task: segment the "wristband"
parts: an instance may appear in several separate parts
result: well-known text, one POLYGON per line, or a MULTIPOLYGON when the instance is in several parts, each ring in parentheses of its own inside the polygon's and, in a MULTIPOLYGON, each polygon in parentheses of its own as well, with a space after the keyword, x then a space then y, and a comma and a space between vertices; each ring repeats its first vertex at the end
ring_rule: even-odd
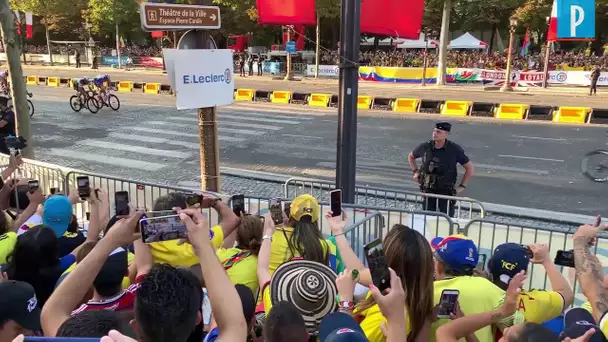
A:
POLYGON ((263 235, 263 240, 270 240, 272 243, 272 235, 263 235))

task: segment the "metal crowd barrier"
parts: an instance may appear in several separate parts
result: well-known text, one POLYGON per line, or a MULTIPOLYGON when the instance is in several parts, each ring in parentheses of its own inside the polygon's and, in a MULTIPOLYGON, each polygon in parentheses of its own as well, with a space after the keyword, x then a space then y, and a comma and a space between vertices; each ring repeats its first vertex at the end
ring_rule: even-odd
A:
MULTIPOLYGON (((13 178, 38 180, 41 188, 43 189, 58 188, 62 187, 64 176, 70 169, 60 167, 56 165, 46 163, 34 160, 26 160, 22 166, 14 172, 13 178)), ((0 164, 4 167, 8 166, 9 162, 9 155, 0 154, 0 164)))
MULTIPOLYGON (((549 248, 549 257, 554 258, 558 250, 568 250, 573 249, 572 236, 578 227, 573 225, 567 228, 559 227, 551 227, 526 223, 506 222, 487 219, 473 219, 464 228, 463 233, 476 242, 481 254, 486 254, 489 260, 495 248, 502 243, 509 242, 526 245, 536 243, 548 244, 549 248)), ((549 289, 550 285, 545 270, 541 265, 531 264, 528 271, 527 287, 533 289, 549 289)), ((608 265, 608 234, 602 233, 598 238, 593 251, 603 265, 608 265)), ((578 286, 573 269, 562 267, 562 271, 567 277, 575 292, 575 303, 580 305, 585 299, 578 286)))
MULTIPOLYGON (((422 193, 413 191, 397 191, 385 188, 367 187, 356 187, 356 195, 355 202, 370 205, 386 207, 401 207, 413 210, 422 210, 424 201, 434 201, 437 203, 442 199, 448 200, 447 209, 454 209, 454 218, 467 220, 477 217, 486 217, 486 210, 481 202, 471 198, 422 193)), ((289 198, 294 198, 303 193, 308 193, 314 196, 320 200, 327 200, 329 197, 329 192, 335 188, 335 184, 329 181, 308 179, 304 178, 294 177, 287 180, 283 185, 284 197, 289 198)))

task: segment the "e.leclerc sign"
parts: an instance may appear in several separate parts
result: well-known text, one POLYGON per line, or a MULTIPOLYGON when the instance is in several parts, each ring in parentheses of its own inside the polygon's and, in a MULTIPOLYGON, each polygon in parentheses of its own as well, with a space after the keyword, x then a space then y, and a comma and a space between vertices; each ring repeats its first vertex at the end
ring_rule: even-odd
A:
POLYGON ((221 25, 220 9, 216 6, 190 5, 182 5, 159 3, 142 2, 140 6, 141 26, 144 31, 165 30, 211 29, 219 29, 221 25))

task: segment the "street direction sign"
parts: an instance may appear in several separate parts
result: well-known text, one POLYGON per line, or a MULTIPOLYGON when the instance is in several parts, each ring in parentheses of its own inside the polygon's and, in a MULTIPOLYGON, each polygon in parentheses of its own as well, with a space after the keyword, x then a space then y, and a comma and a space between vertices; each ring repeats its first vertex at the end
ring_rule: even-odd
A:
POLYGON ((141 26, 144 31, 165 30, 211 29, 219 29, 221 26, 220 7, 216 6, 190 5, 182 5, 159 3, 142 2, 140 6, 141 26))

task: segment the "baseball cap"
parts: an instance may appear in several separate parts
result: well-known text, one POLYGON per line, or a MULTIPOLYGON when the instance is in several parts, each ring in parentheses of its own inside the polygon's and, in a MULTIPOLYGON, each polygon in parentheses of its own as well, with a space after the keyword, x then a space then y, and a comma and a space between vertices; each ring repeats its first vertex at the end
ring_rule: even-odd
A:
POLYGON ((318 202, 316 198, 309 194, 303 194, 294 199, 291 203, 290 210, 290 216, 294 218, 295 220, 300 221, 303 217, 308 216, 311 218, 311 222, 316 222, 319 218, 321 210, 318 202))
POLYGON ((115 286, 119 285, 123 282, 123 278, 128 275, 128 252, 121 247, 119 247, 112 252, 105 262, 94 280, 93 285, 97 288, 107 286, 115 286))
POLYGON ((578 307, 576 308, 572 308, 567 310, 564 315, 564 330, 560 336, 560 341, 566 338, 575 339, 582 336, 591 328, 595 328, 595 331, 588 342, 603 342, 607 341, 601 330, 594 321, 592 314, 583 308, 578 307))
POLYGON ((34 289, 29 283, 18 281, 6 281, 0 283, 0 313, 0 321, 12 320, 19 324, 23 328, 34 331, 41 331, 40 318, 40 310, 34 289))
POLYGON ((319 341, 322 342, 361 342, 368 341, 363 331, 357 322, 348 314, 340 312, 331 313, 321 320, 319 331, 319 341))
POLYGON ((43 223, 51 228, 56 234, 59 237, 63 236, 67 230, 72 216, 72 204, 68 197, 61 195, 57 195, 49 198, 44 202, 43 217, 43 223))
POLYGON ((527 271, 530 261, 528 252, 524 247, 519 244, 513 243, 505 243, 496 247, 492 256, 489 262, 489 267, 492 277, 495 281, 498 280, 507 285, 513 277, 521 271, 527 271))
POLYGON ((474 242, 465 235, 455 234, 445 238, 437 237, 431 240, 431 245, 439 259, 448 266, 453 269, 461 269, 465 267, 475 268, 477 265, 479 257, 478 250, 474 242))

